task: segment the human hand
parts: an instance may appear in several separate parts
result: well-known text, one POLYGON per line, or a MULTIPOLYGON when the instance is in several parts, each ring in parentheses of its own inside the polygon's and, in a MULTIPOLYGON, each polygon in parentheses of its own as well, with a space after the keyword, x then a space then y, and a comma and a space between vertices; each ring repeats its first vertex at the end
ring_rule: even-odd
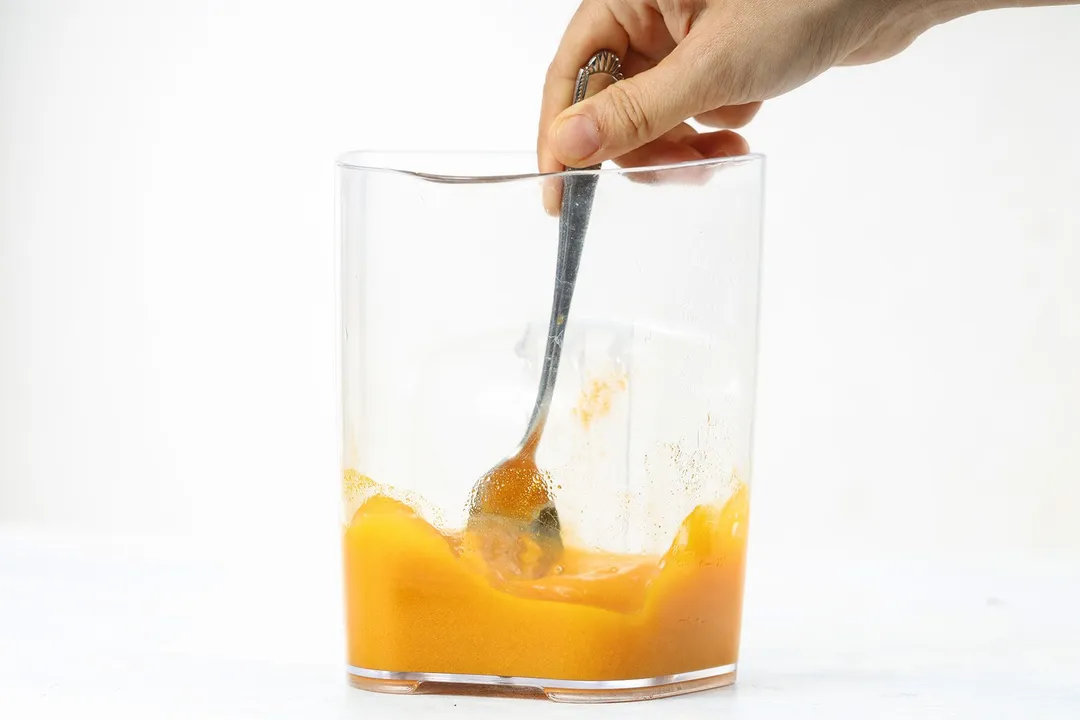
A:
MULTIPOLYGON (((569 24, 548 71, 544 89, 537 145, 539 171, 552 172, 613 160, 622 167, 663 164, 743 154, 749 150, 745 140, 729 129, 742 127, 753 118, 764 101, 794 89, 833 66, 874 62, 899 53, 925 30, 945 20, 979 9, 989 0, 584 0, 569 24), (578 69, 601 48, 619 55, 626 79, 569 108, 578 69), (689 117, 717 131, 700 133, 685 122, 689 117)), ((544 200, 547 211, 557 214, 561 195, 558 183, 547 183, 544 200)))

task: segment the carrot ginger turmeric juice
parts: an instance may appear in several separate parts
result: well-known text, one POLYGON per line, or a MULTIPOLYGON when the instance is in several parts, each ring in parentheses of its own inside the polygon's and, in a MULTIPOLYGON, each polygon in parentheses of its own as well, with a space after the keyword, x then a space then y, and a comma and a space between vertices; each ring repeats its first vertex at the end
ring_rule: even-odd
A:
POLYGON ((740 483, 722 506, 699 505, 685 519, 664 556, 619 555, 567 546, 557 568, 540 579, 494 579, 460 534, 445 533, 428 523, 411 506, 382 494, 373 494, 359 507, 344 533, 345 590, 349 664, 364 669, 404 672, 476 674, 591 681, 649 678, 723 666, 737 662, 748 517, 748 488, 740 483))

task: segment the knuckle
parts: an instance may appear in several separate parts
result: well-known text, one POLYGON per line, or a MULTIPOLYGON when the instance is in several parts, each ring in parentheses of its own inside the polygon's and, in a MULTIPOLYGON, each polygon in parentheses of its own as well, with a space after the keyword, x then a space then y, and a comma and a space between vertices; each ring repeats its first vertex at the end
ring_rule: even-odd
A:
POLYGON ((645 107, 641 91, 632 77, 621 82, 613 84, 607 89, 611 119, 616 126, 629 130, 639 141, 651 137, 651 127, 649 115, 645 107))
POLYGON ((713 109, 695 116, 695 120, 704 125, 719 129, 728 127, 728 122, 723 112, 723 108, 713 109))
POLYGON ((555 58, 548 64, 545 74, 545 84, 548 88, 564 77, 563 64, 559 58, 555 58))
POLYGON ((728 123, 730 128, 741 128, 747 125, 754 117, 760 107, 760 103, 752 103, 742 105, 732 106, 728 108, 728 123))
POLYGON ((656 23, 656 10, 650 2, 642 2, 638 0, 608 0, 605 3, 607 11, 613 16, 626 32, 629 37, 647 37, 656 23))
POLYGON ((746 126, 750 120, 749 116, 734 113, 730 117, 728 121, 725 125, 725 128, 730 129, 740 129, 746 126))
POLYGON ((678 28, 679 39, 686 38, 694 24, 705 8, 706 4, 703 0, 659 0, 657 5, 662 16, 669 21, 669 28, 674 27, 678 28))

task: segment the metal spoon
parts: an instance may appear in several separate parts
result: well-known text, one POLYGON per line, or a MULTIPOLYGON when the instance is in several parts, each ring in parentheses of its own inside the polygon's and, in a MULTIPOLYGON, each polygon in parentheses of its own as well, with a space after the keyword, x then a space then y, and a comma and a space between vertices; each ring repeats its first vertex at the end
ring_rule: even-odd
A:
MULTIPOLYGON (((467 534, 479 549, 490 570, 503 579, 544 576, 558 561, 563 551, 558 513, 554 505, 547 476, 536 465, 535 457, 550 410, 565 332, 598 177, 595 173, 564 175, 559 225, 559 240, 554 291, 544 360, 536 401, 523 439, 513 454, 491 469, 475 483, 470 496, 467 534)), ((620 59, 613 53, 605 50, 594 55, 578 73, 573 104, 585 99, 590 77, 598 72, 608 75, 617 81, 622 79, 620 59)))

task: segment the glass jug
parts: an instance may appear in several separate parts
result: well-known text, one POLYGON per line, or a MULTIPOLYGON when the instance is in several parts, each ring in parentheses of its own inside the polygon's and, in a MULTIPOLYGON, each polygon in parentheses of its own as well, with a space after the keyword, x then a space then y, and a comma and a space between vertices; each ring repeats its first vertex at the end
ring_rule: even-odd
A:
POLYGON ((553 700, 590 701, 643 699, 726 685, 735 679, 740 635, 756 369, 763 157, 754 155, 648 168, 591 170, 597 183, 551 406, 535 459, 558 512, 561 554, 539 574, 501 575, 469 539, 469 498, 478 479, 516 448, 529 422, 543 365, 555 275, 560 220, 544 212, 542 186, 563 183, 566 175, 513 174, 535 162, 531 154, 350 154, 338 159, 342 319, 343 536, 348 678, 356 687, 398 693, 434 691, 545 695, 553 700))

